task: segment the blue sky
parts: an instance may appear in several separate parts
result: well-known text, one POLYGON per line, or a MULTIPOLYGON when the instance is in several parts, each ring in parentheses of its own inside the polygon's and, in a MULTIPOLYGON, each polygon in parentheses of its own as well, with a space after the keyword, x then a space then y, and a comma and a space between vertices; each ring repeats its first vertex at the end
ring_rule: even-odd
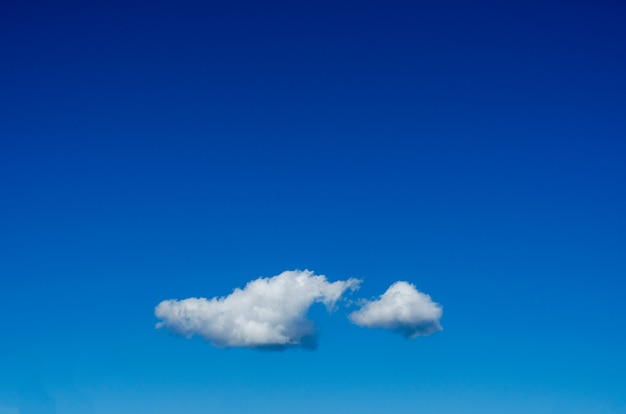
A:
POLYGON ((626 190, 626 7, 614 1, 579 4, 552 2, 275 2, 144 2, 16 2, 0 5, 0 179, 0 414, 101 413, 279 413, 419 411, 423 413, 626 413, 626 301, 626 190), (442 331, 409 340, 386 330, 358 327, 347 319, 359 304, 346 302, 329 314, 319 302, 308 310, 319 337, 315 351, 295 347, 279 352, 214 347, 198 336, 188 339, 156 327, 155 308, 162 300, 224 296, 260 277, 270 277, 292 269, 310 269, 332 281, 362 279, 351 300, 378 298, 395 280, 409 281, 443 307, 442 331))

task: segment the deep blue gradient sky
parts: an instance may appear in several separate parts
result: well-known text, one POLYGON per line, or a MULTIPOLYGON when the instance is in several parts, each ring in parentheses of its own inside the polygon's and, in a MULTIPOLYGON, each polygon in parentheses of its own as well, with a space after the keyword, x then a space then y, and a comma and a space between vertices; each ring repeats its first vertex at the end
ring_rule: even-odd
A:
POLYGON ((0 414, 67 413, 315 413, 320 412, 525 413, 626 413, 626 23, 626 7, 618 2, 350 2, 88 2, 40 4, 16 1, 0 7, 0 334, 0 414), (443 306, 442 332, 412 340, 347 324, 345 308, 329 315, 319 306, 312 309, 320 331, 319 350, 274 352, 214 348, 198 338, 189 340, 155 330, 154 306, 163 299, 222 296, 252 279, 294 269, 312 269, 332 279, 363 278, 359 297, 375 297, 396 280, 409 280, 443 306))

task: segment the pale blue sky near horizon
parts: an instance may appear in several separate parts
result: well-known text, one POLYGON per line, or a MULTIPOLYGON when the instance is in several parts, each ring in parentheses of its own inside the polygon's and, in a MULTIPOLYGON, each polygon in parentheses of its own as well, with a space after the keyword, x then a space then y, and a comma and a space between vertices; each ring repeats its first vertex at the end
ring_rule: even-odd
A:
POLYGON ((0 313, 0 414, 205 413, 421 412, 426 413, 626 413, 626 303, 624 299, 626 270, 626 7, 618 2, 570 3, 562 2, 271 2, 88 2, 35 3, 26 1, 0 5, 0 43, 4 52, 0 72, 0 313), (187 339, 156 328, 155 306, 164 299, 225 296, 252 280, 294 269, 310 269, 332 281, 356 277, 364 281, 352 299, 378 297, 396 280, 407 280, 443 307, 442 331, 411 340, 384 330, 361 328, 346 319, 354 304, 329 314, 319 303, 310 308, 319 336, 317 350, 289 349, 279 352, 216 348, 198 337, 187 339))

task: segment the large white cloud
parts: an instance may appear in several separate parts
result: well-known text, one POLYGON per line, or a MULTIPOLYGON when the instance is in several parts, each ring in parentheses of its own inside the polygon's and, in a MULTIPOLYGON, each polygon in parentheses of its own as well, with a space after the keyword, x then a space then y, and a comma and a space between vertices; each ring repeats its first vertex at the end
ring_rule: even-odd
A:
POLYGON ((439 305, 431 300, 430 296, 418 291, 414 285, 403 281, 398 281, 391 285, 386 292, 375 301, 365 301, 360 309, 351 313, 348 318, 355 324, 363 327, 388 329, 400 333, 409 338, 414 338, 418 336, 429 335, 441 329, 440 320, 443 310, 439 305))
POLYGON ((188 337, 199 335, 218 347, 238 347, 278 349, 294 346, 315 347, 316 337, 314 323, 306 318, 309 309, 313 303, 322 302, 330 312, 347 289, 356 290, 361 280, 351 278, 345 281, 328 282, 325 276, 316 274, 307 270, 303 271, 293 270, 268 278, 261 278, 251 281, 242 289, 237 288, 229 296, 209 299, 203 298, 190 298, 182 300, 165 300, 156 306, 155 315, 162 321, 157 324, 157 328, 165 327, 188 337))

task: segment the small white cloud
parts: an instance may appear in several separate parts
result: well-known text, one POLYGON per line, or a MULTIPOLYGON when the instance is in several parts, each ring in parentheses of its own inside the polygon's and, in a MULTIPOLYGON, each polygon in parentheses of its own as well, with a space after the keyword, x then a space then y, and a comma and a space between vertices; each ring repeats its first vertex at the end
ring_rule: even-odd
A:
POLYGON ((419 292, 414 285, 403 281, 398 281, 391 285, 388 289, 379 299, 372 301, 365 301, 360 309, 351 313, 348 318, 355 324, 362 327, 387 329, 400 333, 409 338, 420 336, 429 335, 441 329, 440 320, 443 310, 438 304, 432 301, 429 295, 419 292))
POLYGON ((199 335, 218 347, 240 347, 270 349, 280 349, 296 346, 314 348, 316 340, 314 323, 306 318, 307 313, 312 304, 318 302, 323 303, 330 312, 345 291, 358 289, 361 280, 351 278, 345 281, 328 282, 325 276, 308 271, 284 271, 279 275, 268 278, 261 278, 251 281, 242 289, 237 288, 229 296, 209 299, 203 298, 190 298, 182 300, 165 300, 156 306, 155 315, 162 321, 157 324, 157 328, 166 327, 177 333, 188 337, 199 335))

